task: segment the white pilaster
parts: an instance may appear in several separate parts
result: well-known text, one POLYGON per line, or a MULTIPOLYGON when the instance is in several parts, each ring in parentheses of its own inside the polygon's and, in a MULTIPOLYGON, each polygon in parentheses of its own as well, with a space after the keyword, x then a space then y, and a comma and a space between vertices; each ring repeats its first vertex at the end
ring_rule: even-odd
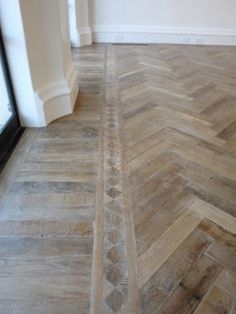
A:
POLYGON ((71 43, 72 47, 79 47, 87 45, 90 45, 92 42, 92 37, 90 25, 89 20, 89 13, 88 0, 67 0, 69 9, 69 15, 70 33, 71 43))
POLYGON ((71 57, 67 8, 65 1, 61 0, 30 0, 12 0, 10 1, 0 0, 1 24, 11 72, 21 121, 24 126, 37 127, 45 126, 56 118, 72 113, 76 97, 78 92, 77 71, 71 57))

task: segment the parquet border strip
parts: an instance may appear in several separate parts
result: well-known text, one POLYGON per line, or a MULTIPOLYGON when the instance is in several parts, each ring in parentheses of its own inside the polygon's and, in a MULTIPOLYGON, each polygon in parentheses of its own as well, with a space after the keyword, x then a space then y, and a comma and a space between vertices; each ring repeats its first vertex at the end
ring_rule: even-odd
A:
MULTIPOLYGON (((93 256, 91 274, 91 297, 90 314, 98 314, 102 313, 103 309, 103 301, 102 303, 103 295, 103 289, 102 291, 101 286, 103 275, 103 256, 104 234, 104 172, 104 133, 103 122, 100 130, 99 141, 99 155, 97 180, 96 195, 95 215, 94 228, 94 239, 93 256)), ((103 120, 103 113, 104 109, 102 109, 101 119, 103 120)))
MULTIPOLYGON (((129 178, 129 168, 127 162, 127 158, 125 142, 121 141, 121 168, 123 173, 122 178, 124 210, 125 222, 126 243, 128 262, 128 285, 129 305, 129 309, 131 314, 141 314, 141 305, 138 284, 138 274, 136 244, 135 236, 133 215, 132 210, 132 205, 130 193, 129 178)), ((120 138, 123 139, 125 138, 125 134, 123 116, 123 110, 122 105, 123 104, 119 103, 118 110, 118 122, 120 126, 120 138)), ((117 93, 120 101, 119 78, 116 76, 117 93)), ((115 63, 117 68, 118 65, 117 54, 115 50, 115 63)), ((116 73, 119 71, 116 68, 116 73)))

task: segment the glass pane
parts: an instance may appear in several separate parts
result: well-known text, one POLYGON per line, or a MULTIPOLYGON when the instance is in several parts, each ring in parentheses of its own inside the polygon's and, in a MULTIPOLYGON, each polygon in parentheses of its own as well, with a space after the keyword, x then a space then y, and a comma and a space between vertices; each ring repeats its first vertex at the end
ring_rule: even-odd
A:
POLYGON ((4 76, 3 65, 3 61, 1 58, 0 67, 0 133, 2 133, 5 127, 8 123, 8 122, 13 115, 13 112, 9 97, 8 93, 7 84, 4 76))

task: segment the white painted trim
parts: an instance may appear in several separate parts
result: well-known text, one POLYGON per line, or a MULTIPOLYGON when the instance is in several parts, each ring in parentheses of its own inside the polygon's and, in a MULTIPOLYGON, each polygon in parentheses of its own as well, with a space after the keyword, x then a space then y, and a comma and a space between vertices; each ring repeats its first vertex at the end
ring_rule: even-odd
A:
POLYGON ((88 27, 82 27, 77 30, 77 36, 74 36, 72 40, 71 38, 71 43, 72 47, 80 47, 90 45, 92 44, 92 33, 90 28, 88 27))
POLYGON ((34 126, 42 127, 47 125, 54 120, 58 118, 72 113, 78 92, 78 74, 76 66, 72 62, 72 64, 68 72, 67 71, 66 79, 60 80, 49 85, 45 86, 34 92, 36 102, 38 110, 39 118, 38 123, 34 126), (42 112, 41 107, 45 108, 42 112), (40 115, 43 111, 45 113, 40 115))
POLYGON ((92 41, 92 33, 90 28, 88 27, 83 27, 79 28, 79 39, 80 47, 82 46, 91 45, 92 41))
POLYGON ((39 98, 43 100, 44 103, 48 102, 50 99, 64 95, 70 92, 68 85, 66 80, 63 79, 58 81, 39 89, 36 93, 38 94, 39 98))
POLYGON ((70 67, 66 74, 66 79, 68 82, 68 83, 70 90, 72 90, 75 83, 78 85, 78 70, 75 64, 72 62, 70 67))
POLYGON ((196 28, 164 27, 130 26, 95 26, 93 29, 93 41, 96 42, 128 43, 164 43, 187 44, 221 45, 236 45, 236 29, 210 29, 196 28))

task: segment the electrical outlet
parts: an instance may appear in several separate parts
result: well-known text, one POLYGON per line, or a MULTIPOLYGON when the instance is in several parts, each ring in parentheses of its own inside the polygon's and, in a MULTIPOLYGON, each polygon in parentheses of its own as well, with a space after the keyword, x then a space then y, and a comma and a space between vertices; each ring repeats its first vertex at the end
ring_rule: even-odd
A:
POLYGON ((190 37, 183 37, 182 42, 185 44, 189 44, 190 42, 190 37))
POLYGON ((123 35, 117 35, 116 37, 116 41, 119 42, 123 42, 123 38, 124 40, 123 35))
POLYGON ((202 37, 198 37, 197 39, 196 37, 196 44, 202 44, 203 42, 203 38, 202 37))

